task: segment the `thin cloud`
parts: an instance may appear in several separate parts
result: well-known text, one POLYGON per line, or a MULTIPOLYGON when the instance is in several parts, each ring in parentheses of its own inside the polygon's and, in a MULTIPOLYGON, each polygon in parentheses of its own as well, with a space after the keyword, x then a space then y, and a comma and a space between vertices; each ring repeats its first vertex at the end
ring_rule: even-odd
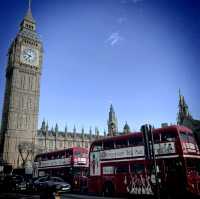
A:
POLYGON ((121 0, 120 2, 121 4, 125 4, 128 3, 128 0, 121 0))
POLYGON ((125 17, 121 17, 117 19, 117 22, 120 24, 122 24, 127 21, 127 18, 125 17))
POLYGON ((130 2, 134 3, 138 3, 143 1, 145 0, 121 0, 120 3, 123 4, 132 3, 130 2))
POLYGON ((108 43, 112 46, 116 45, 117 44, 124 39, 119 33, 120 32, 115 32, 111 34, 106 41, 106 43, 108 43))
POLYGON ((144 1, 142 0, 132 0, 133 3, 138 3, 144 1))

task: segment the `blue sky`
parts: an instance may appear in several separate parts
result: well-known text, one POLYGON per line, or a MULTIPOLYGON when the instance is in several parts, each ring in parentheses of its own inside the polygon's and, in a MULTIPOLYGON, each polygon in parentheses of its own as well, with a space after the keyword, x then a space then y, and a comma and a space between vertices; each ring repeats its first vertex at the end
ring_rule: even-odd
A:
MULTIPOLYGON (((120 131, 126 120, 133 131, 139 129, 142 124, 149 122, 158 128, 162 122, 175 123, 178 109, 178 89, 180 88, 182 93, 185 97, 191 113, 194 118, 200 118, 200 111, 199 100, 200 96, 199 87, 200 61, 199 57, 200 41, 200 17, 199 13, 200 5, 199 0, 87 0, 61 0, 57 1, 45 0, 32 0, 32 11, 37 24, 37 30, 43 42, 44 48, 44 57, 41 81, 41 89, 39 119, 39 127, 43 118, 48 120, 50 127, 57 123, 62 131, 66 123, 71 131, 75 124, 79 131, 83 126, 87 131, 90 126, 99 127, 100 131, 107 130, 107 122, 110 103, 112 103, 117 114, 120 131)), ((0 109, 2 109, 5 81, 5 68, 7 59, 6 54, 12 40, 18 31, 19 25, 27 10, 28 0, 1 0, 0 15, 0 41, 0 109)))

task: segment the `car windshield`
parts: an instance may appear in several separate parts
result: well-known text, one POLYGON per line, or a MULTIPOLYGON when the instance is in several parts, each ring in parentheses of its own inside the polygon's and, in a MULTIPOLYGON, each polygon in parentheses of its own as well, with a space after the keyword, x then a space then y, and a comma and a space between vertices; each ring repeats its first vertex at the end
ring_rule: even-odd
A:
POLYGON ((47 177, 43 177, 37 180, 40 182, 44 182, 47 181, 47 177))
POLYGON ((60 178, 56 177, 52 177, 51 180, 55 182, 64 182, 64 180, 60 178))

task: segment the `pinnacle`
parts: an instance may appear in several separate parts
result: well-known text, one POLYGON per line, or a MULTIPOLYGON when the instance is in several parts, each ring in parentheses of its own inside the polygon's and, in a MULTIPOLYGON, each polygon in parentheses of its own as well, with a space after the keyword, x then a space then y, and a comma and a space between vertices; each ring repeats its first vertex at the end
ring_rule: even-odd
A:
POLYGON ((35 21, 32 15, 31 6, 31 0, 29 0, 29 5, 27 13, 24 19, 30 21, 30 22, 34 22, 35 24, 35 21))

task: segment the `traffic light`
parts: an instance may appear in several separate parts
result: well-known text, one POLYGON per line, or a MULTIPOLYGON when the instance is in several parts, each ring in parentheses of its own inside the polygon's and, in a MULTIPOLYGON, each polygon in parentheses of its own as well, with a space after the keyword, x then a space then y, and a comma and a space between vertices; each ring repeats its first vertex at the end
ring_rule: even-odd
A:
POLYGON ((151 137, 149 133, 149 128, 147 124, 141 126, 141 130, 143 134, 144 148, 145 158, 149 160, 151 159, 151 151, 150 142, 149 142, 151 139, 151 137))

